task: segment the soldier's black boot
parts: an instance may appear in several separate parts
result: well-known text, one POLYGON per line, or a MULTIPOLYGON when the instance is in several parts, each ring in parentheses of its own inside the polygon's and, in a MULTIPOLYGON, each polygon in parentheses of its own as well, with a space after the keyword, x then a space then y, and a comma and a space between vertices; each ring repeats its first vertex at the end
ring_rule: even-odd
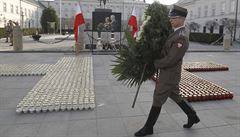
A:
POLYGON ((179 103, 178 104, 185 113, 187 115, 188 119, 187 125, 186 123, 185 125, 184 123, 183 128, 190 128, 194 125, 193 124, 199 123, 197 122, 200 122, 200 120, 196 113, 196 112, 190 104, 185 100, 184 100, 179 103))
POLYGON ((139 131, 138 130, 135 134, 136 137, 140 137, 153 134, 153 127, 155 124, 157 120, 161 110, 161 107, 156 107, 152 106, 147 120, 143 128, 142 127, 139 131))

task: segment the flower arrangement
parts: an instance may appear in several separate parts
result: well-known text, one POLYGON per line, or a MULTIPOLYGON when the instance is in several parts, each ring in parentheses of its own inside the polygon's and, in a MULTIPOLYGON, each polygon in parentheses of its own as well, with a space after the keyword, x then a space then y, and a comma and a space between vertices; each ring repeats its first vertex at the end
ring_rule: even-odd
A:
POLYGON ((38 31, 35 32, 37 33, 32 34, 32 37, 34 41, 39 41, 39 40, 41 36, 41 35, 38 34, 38 31))

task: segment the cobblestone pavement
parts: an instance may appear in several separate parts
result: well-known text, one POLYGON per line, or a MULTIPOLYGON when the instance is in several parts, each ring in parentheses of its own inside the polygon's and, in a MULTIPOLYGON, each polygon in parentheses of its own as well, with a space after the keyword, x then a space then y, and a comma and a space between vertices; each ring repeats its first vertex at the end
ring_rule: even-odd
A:
MULTIPOLYGON (((43 77, 41 76, 32 76, 0 77, 0 137, 91 137, 133 137, 133 135, 144 123, 147 117, 151 104, 154 85, 152 81, 145 82, 142 87, 134 109, 130 108, 137 88, 128 88, 114 78, 111 73, 111 67, 114 57, 110 55, 93 55, 86 53, 81 53, 82 57, 93 57, 93 71, 94 85, 96 100, 96 108, 92 110, 82 111, 64 111, 47 113, 17 114, 15 110, 17 105, 27 94, 43 77)), ((240 76, 239 52, 188 52, 183 61, 192 62, 214 62, 220 64, 224 64, 229 67, 229 71, 201 72, 194 72, 194 74, 205 79, 221 86, 233 92, 235 97, 231 100, 222 100, 198 102, 191 103, 196 110, 201 120, 199 124, 195 125, 190 129, 183 129, 182 125, 187 121, 187 117, 173 101, 168 100, 164 106, 154 129, 154 133, 151 137, 240 137, 240 76)), ((73 57, 72 53, 0 53, 0 64, 55 64, 63 57, 73 57)))

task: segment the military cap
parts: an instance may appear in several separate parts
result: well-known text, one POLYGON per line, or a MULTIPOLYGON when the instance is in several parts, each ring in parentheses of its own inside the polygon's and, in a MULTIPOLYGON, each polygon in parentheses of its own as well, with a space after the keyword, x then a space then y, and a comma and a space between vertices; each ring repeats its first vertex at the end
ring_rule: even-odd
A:
POLYGON ((179 16, 186 17, 188 13, 187 9, 176 5, 173 5, 173 6, 169 13, 169 17, 174 16, 179 16))

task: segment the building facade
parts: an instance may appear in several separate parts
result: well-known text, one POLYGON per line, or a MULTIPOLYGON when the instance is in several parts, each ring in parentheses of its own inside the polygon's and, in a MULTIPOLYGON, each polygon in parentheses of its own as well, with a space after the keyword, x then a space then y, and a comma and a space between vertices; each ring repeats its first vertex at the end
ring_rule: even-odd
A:
POLYGON ((138 14, 137 16, 138 20, 138 24, 141 24, 141 19, 147 6, 147 4, 143 1, 145 0, 108 0, 104 8, 103 3, 100 7, 100 2, 98 1, 100 0, 55 0, 50 2, 44 1, 46 2, 42 1, 40 2, 47 7, 49 6, 53 7, 56 11, 58 17, 61 17, 61 24, 62 29, 71 29, 73 28, 73 24, 74 18, 78 4, 79 6, 80 4, 82 12, 86 22, 86 24, 91 24, 88 26, 91 26, 92 22, 92 12, 97 8, 113 9, 112 10, 112 12, 118 12, 122 13, 122 24, 127 24, 127 22, 131 14, 133 7, 134 6, 135 6, 138 14), (61 1, 61 6, 60 5, 60 1, 61 1), (60 8, 61 8, 61 12, 60 13, 60 8))
POLYGON ((0 0, 0 28, 3 28, 7 23, 10 20, 14 21, 19 23, 22 28, 39 28, 41 27, 40 23, 40 19, 42 12, 44 8, 43 5, 39 4, 37 1, 33 0, 0 0))
MULTIPOLYGON (((237 4, 237 0, 180 0, 178 4, 188 9, 188 13, 187 20, 188 23, 194 22, 200 24, 200 28, 199 31, 202 32, 203 32, 205 26, 207 21, 215 21, 218 25, 218 27, 214 28, 214 33, 219 33, 219 26, 223 25, 221 20, 226 19, 228 19, 235 20, 236 10, 237 6, 239 7, 240 3, 237 4)), ((239 35, 239 27, 236 28, 237 35, 239 35)), ((239 8, 238 7, 238 11, 237 12, 239 16, 240 9, 239 8)), ((209 30, 206 30, 206 32, 209 32, 209 30)), ((237 19, 239 20, 238 16, 237 19)))

